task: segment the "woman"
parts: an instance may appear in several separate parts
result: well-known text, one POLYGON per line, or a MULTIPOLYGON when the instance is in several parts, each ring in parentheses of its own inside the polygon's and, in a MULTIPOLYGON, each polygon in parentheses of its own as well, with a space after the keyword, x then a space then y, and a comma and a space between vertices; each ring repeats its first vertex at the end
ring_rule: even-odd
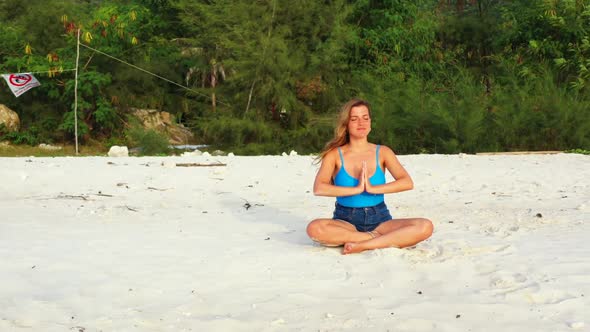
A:
POLYGON ((341 108, 339 119, 334 138, 329 142, 319 156, 321 166, 314 181, 314 195, 336 197, 336 207, 332 219, 315 219, 307 226, 307 232, 311 239, 327 246, 344 246, 342 253, 349 254, 371 249, 391 247, 401 248, 411 246, 424 240, 431 236, 433 229, 432 221, 423 218, 393 219, 384 202, 384 194, 404 191, 413 189, 413 181, 390 148, 370 143, 367 138, 371 130, 370 108, 368 102, 358 99, 352 99, 341 108), (387 169, 394 178, 393 182, 386 183, 384 169, 387 169))

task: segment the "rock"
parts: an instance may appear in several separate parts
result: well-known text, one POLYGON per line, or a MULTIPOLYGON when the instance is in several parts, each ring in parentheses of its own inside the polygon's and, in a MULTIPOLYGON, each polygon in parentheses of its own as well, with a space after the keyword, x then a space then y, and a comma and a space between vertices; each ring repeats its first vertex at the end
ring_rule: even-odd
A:
POLYGON ((287 156, 288 155, 284 152, 283 151, 281 155, 283 156, 287 156))
POLYGON ((569 322, 568 325, 570 328, 575 329, 580 329, 584 327, 585 326, 584 322, 580 321, 576 322, 569 322))
POLYGON ((195 150, 191 152, 185 152, 180 155, 183 157, 188 157, 197 156, 201 156, 203 153, 199 150, 195 150))
POLYGON ((291 150, 289 154, 291 156, 297 156, 298 154, 295 150, 291 150))
POLYGON ((226 152, 220 150, 216 150, 212 152, 211 155, 214 156, 225 156, 226 154, 226 152))
POLYGON ((163 111, 162 112, 152 109, 131 109, 134 116, 140 120, 144 128, 154 130, 164 134, 169 138, 169 144, 175 145, 186 144, 194 140, 194 135, 189 129, 180 124, 175 123, 173 117, 170 113, 163 111))
POLYGON ((205 157, 209 157, 212 155, 208 152, 205 152, 201 155, 205 157))
POLYGON ((109 151, 108 154, 109 157, 127 157, 129 156, 129 152, 127 146, 112 146, 109 151))
POLYGON ((40 149, 53 151, 57 150, 61 150, 63 148, 59 146, 55 146, 48 144, 42 143, 38 146, 40 149))
POLYGON ((234 157, 235 156, 233 152, 231 152, 226 156, 230 157, 234 157))
POLYGON ((2 104, 0 104, 0 125, 3 124, 8 132, 17 132, 20 128, 20 120, 18 114, 2 104))

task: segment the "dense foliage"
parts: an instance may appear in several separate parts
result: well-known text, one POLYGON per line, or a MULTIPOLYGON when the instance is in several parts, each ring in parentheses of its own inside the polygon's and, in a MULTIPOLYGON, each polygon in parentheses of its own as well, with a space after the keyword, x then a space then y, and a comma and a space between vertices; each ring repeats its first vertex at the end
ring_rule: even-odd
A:
POLYGON ((351 97, 365 97, 373 105, 373 142, 389 145, 399 153, 447 153, 489 151, 590 149, 590 0, 418 0, 414 1, 338 0, 325 1, 307 0, 174 0, 80 1, 2 0, 0 10, 0 73, 48 72, 36 75, 43 84, 16 99, 2 82, 0 102, 15 110, 21 118, 21 133, 0 133, 0 138, 28 144, 72 141, 74 130, 74 73, 67 70, 75 67, 77 29, 81 29, 81 43, 189 88, 184 89, 85 47, 81 47, 78 111, 78 133, 82 141, 122 142, 130 128, 130 108, 153 108, 169 112, 196 134, 198 143, 249 154, 274 153, 294 149, 301 153, 317 152, 330 137, 339 106, 351 97))

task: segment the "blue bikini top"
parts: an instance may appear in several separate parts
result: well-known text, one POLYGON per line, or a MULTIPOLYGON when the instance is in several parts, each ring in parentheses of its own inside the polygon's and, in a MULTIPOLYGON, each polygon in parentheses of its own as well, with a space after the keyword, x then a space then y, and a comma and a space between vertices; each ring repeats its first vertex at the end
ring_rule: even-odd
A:
MULTIPOLYGON (((375 206, 383 202, 384 202, 384 194, 370 194, 365 191, 363 193, 351 196, 343 196, 335 198, 339 204, 348 207, 364 207, 375 206)), ((341 166, 334 179, 334 186, 353 187, 358 186, 359 180, 349 175, 344 166, 344 160, 342 152, 339 146, 338 150, 341 161, 341 166)), ((379 162, 379 145, 376 146, 376 169, 374 174, 369 178, 369 182, 373 185, 381 185, 386 183, 385 174, 381 168, 379 162)))

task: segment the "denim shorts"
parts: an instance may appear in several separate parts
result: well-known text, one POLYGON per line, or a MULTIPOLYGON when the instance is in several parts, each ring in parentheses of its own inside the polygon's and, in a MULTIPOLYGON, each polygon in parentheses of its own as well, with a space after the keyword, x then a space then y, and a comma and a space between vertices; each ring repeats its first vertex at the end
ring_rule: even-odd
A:
POLYGON ((372 231, 378 227, 382 223, 393 219, 385 203, 383 202, 375 206, 354 208, 343 206, 337 203, 333 215, 333 219, 342 220, 354 225, 359 232, 367 232, 372 231))

